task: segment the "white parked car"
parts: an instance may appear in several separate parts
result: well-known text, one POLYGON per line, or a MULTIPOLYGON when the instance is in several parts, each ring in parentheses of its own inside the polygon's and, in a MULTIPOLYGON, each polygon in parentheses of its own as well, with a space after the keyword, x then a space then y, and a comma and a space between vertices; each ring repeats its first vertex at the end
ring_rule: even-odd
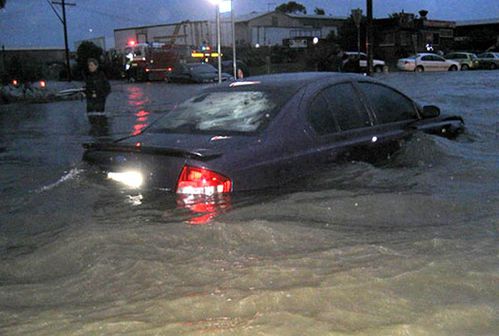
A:
POLYGON ((441 56, 435 54, 429 53, 420 53, 410 57, 399 59, 397 63, 397 69, 404 71, 413 71, 417 72, 430 71, 456 71, 460 70, 460 63, 452 60, 447 60, 441 56))
MULTIPOLYGON (((360 56, 360 58, 359 65, 362 71, 368 70, 367 69, 367 54, 363 52, 357 53, 359 52, 353 51, 346 51, 348 52, 344 52, 348 57, 348 59, 353 59, 359 56, 360 56)), ((386 65, 384 61, 383 60, 373 59, 373 68, 375 72, 383 72, 385 69, 386 65)))

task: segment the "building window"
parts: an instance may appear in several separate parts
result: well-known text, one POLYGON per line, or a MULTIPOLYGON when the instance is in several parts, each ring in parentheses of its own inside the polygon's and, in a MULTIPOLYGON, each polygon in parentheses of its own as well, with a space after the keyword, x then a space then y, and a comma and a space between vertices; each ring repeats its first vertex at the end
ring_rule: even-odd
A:
POLYGON ((381 45, 394 45, 395 42, 394 33, 392 32, 388 33, 384 33, 386 34, 382 35, 382 40, 380 44, 381 45))
POLYGON ((146 43, 147 41, 147 35, 144 33, 138 33, 137 36, 137 42, 140 43, 146 43))
POLYGON ((445 38, 452 38, 454 36, 453 31, 452 29, 441 29, 440 32, 440 37, 445 38))
POLYGON ((433 33, 433 45, 439 45, 440 43, 440 34, 438 33, 433 33))
POLYGON ((400 45, 403 46, 407 46, 411 44, 411 36, 409 32, 403 31, 402 31, 400 35, 400 45))

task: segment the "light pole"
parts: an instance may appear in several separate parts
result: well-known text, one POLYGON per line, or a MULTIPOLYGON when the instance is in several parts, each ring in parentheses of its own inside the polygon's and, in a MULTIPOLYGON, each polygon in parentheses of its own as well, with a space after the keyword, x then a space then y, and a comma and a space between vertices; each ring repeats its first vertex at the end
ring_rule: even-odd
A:
POLYGON ((217 48, 218 70, 218 82, 221 83, 222 81, 222 75, 221 54, 221 37, 220 16, 220 4, 222 0, 211 0, 212 3, 215 4, 216 8, 216 19, 217 41, 217 48))
POLYGON ((238 79, 237 78, 237 69, 236 52, 236 48, 235 29, 235 16, 234 11, 233 0, 231 0, 231 16, 232 36, 233 56, 233 70, 234 80, 238 79))
POLYGON ((373 73, 373 45, 374 41, 373 30, 373 1, 371 0, 367 0, 367 5, 366 3, 367 11, 367 49, 366 51, 368 56, 367 59, 367 74, 370 75, 373 73))
POLYGON ((359 61, 360 63, 360 44, 361 46, 360 37, 360 28, 362 17, 362 11, 359 7, 358 9, 353 9, 351 12, 352 18, 357 28, 357 50, 359 61))

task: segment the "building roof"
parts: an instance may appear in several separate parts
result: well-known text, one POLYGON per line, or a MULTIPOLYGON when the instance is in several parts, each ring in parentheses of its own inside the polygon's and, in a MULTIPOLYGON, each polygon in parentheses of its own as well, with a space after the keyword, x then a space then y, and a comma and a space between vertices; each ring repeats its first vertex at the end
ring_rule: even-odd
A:
POLYGON ((247 14, 237 16, 235 20, 237 22, 246 22, 254 19, 268 14, 273 12, 258 12, 254 11, 247 14))
POLYGON ((499 24, 499 18, 492 18, 492 19, 472 20, 470 20, 456 21, 456 26, 465 26, 482 25, 495 24, 499 24))
POLYGON ((301 19, 313 19, 332 20, 346 20, 349 18, 347 17, 343 16, 339 16, 319 15, 311 15, 299 13, 284 13, 290 17, 301 19))

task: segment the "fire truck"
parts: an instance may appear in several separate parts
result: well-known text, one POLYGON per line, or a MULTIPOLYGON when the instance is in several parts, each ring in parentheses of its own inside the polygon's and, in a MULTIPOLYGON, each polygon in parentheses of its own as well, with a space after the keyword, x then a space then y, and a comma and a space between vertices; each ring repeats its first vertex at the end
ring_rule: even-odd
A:
POLYGON ((153 42, 154 43, 137 43, 130 41, 124 52, 124 74, 129 81, 139 81, 166 80, 168 73, 172 71, 175 64, 189 61, 191 54, 191 49, 186 46, 153 42))

